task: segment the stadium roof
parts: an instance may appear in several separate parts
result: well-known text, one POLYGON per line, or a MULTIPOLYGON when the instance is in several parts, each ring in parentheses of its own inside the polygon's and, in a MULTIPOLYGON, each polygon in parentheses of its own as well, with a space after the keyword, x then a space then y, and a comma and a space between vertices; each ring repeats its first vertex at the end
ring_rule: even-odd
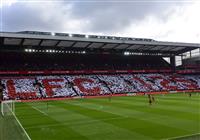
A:
POLYGON ((75 34, 58 33, 44 32, 28 31, 24 31, 22 32, 1 32, 0 35, 0 45, 5 47, 9 46, 13 46, 22 48, 31 47, 41 47, 43 48, 48 47, 54 49, 69 49, 92 50, 104 50, 108 51, 110 50, 120 52, 128 51, 132 52, 141 53, 153 53, 174 54, 176 55, 199 48, 200 48, 200 44, 188 43, 166 42, 157 41, 152 39, 140 38, 128 38, 124 37, 106 36, 91 35, 75 34))

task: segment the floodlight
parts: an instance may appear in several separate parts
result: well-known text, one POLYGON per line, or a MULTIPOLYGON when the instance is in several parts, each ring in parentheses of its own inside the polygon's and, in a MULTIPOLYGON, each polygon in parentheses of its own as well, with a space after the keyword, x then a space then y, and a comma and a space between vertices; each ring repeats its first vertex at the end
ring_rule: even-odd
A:
POLYGON ((124 55, 130 55, 130 52, 124 52, 124 55))
POLYGON ((50 35, 55 36, 55 33, 53 32, 50 33, 52 34, 50 35))

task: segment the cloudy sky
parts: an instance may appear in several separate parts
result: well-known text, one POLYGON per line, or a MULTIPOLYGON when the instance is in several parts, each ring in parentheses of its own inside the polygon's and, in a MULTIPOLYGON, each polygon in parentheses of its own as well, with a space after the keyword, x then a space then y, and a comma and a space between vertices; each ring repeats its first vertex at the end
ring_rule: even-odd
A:
POLYGON ((128 0, 0 0, 0 10, 1 14, 0 23, 0 31, 10 31, 12 32, 28 30, 73 33, 95 34, 102 35, 109 35, 130 37, 149 38, 165 41, 187 42, 200 43, 200 0, 128 0))

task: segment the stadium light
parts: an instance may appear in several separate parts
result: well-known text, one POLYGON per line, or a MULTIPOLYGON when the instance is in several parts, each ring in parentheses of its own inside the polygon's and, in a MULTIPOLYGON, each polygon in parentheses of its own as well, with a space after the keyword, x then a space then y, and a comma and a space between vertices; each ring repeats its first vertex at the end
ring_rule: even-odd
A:
POLYGON ((55 33, 53 32, 50 33, 52 34, 50 35, 55 36, 55 33))
POLYGON ((69 37, 72 37, 72 34, 69 34, 69 37))
POLYGON ((85 38, 89 38, 89 35, 85 35, 85 38))
POLYGON ((129 53, 131 52, 124 52, 124 56, 125 54, 126 56, 131 54, 129 53))

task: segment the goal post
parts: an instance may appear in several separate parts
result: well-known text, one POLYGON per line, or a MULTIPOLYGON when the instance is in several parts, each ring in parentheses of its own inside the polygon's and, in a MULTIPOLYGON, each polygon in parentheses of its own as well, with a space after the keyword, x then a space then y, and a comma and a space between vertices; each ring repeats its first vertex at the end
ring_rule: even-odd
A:
POLYGON ((8 100, 6 101, 2 101, 1 104, 1 112, 2 116, 7 116, 15 114, 15 101, 13 100, 8 100))

